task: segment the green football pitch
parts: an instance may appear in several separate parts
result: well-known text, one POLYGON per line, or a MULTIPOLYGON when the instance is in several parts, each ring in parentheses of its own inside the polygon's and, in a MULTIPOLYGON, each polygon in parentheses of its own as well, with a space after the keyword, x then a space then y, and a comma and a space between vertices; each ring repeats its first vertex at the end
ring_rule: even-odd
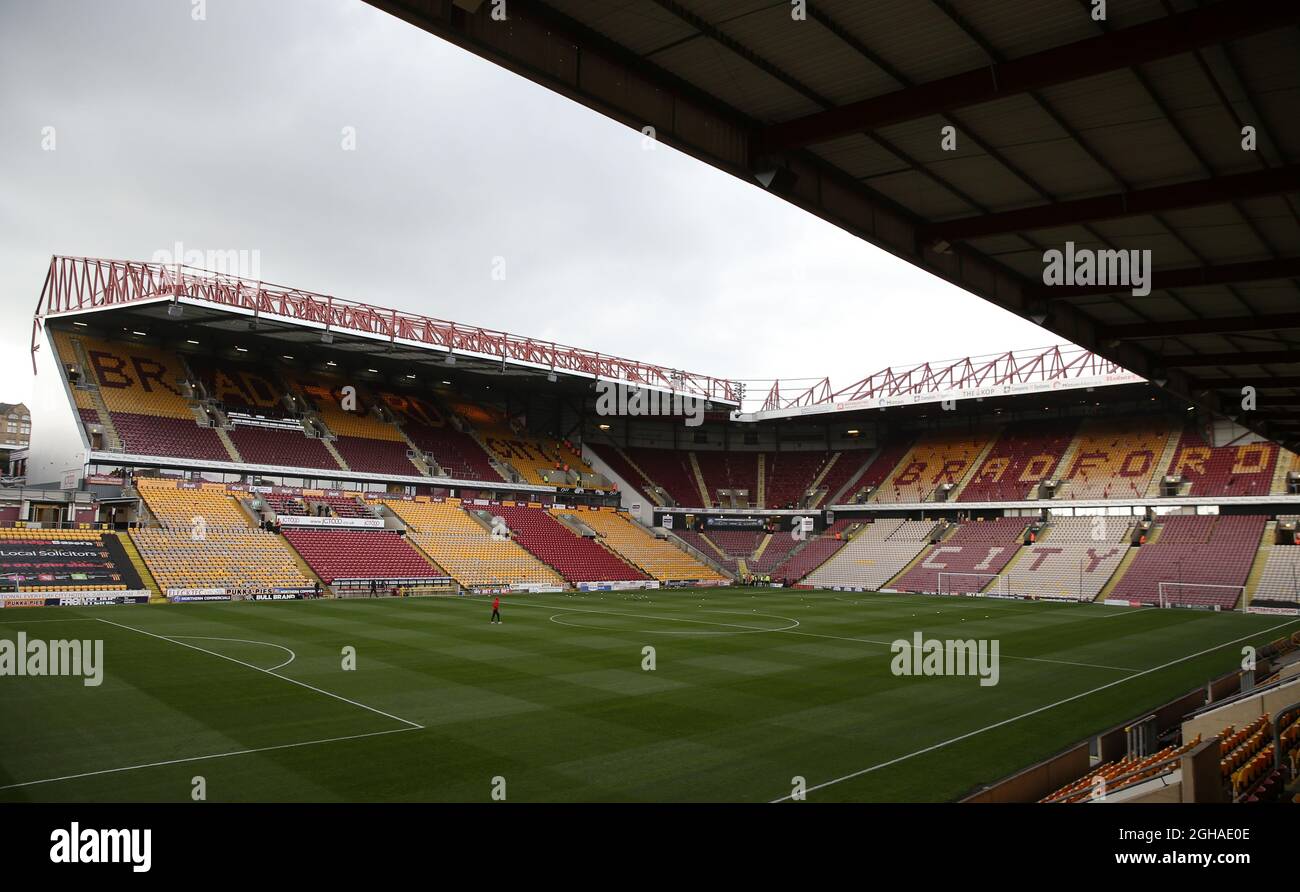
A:
POLYGON ((197 782, 209 801, 491 801, 494 790, 510 801, 774 801, 790 795, 794 777, 805 778, 809 801, 949 801, 1237 667, 1245 644, 1260 645, 1300 629, 1300 620, 1285 617, 977 599, 740 588, 510 597, 503 600, 503 624, 489 625, 490 605, 482 597, 12 610, 0 613, 0 639, 102 639, 105 677, 98 687, 70 677, 0 677, 0 800, 189 801, 197 782), (890 644, 920 632, 927 639, 996 639, 1001 652, 998 684, 983 687, 975 676, 896 676, 890 644))

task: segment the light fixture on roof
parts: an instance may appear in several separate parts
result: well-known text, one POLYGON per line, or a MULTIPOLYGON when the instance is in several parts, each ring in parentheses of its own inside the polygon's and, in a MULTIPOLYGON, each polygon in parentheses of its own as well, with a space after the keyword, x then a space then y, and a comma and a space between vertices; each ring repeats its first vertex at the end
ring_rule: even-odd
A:
POLYGON ((248 352, 248 349, 244 347, 240 346, 236 346, 234 349, 239 352, 248 352))
POLYGON ((325 344, 332 344, 334 339, 332 332, 326 330, 321 333, 321 342, 325 344))
POLYGON ((187 339, 187 343, 193 345, 198 345, 199 341, 192 339, 187 339))
POLYGON ((413 374, 407 374, 405 377, 408 379, 414 379, 416 376, 413 374))
POLYGON ((546 377, 548 382, 552 383, 556 383, 558 379, 556 373, 553 371, 549 371, 546 377))
POLYGON ((295 358, 291 355, 282 355, 282 358, 286 360, 292 360, 295 358))
POLYGON ((137 336, 142 337, 147 337, 147 332, 133 330, 132 333, 137 336))
POLYGON ((450 365, 454 365, 456 362, 456 358, 453 353, 449 352, 445 358, 445 364, 450 365))
POLYGON ((849 436, 858 436, 861 432, 857 429, 851 429, 845 432, 849 436))
POLYGON ((378 374, 379 373, 377 369, 369 368, 367 371, 374 374, 378 374))
POLYGON ((337 364, 334 360, 330 360, 325 364, 328 366, 333 367, 337 366, 337 364))
POLYGON ((178 318, 183 315, 183 306, 174 301, 169 303, 167 309, 167 314, 169 317, 178 318))
POLYGON ((72 324, 79 327, 87 327, 88 324, 83 322, 78 321, 74 321, 72 324))
POLYGON ((442 380, 441 384, 449 386, 451 385, 451 381, 447 380, 442 380))
POLYGON ((599 429, 603 431, 607 431, 610 429, 610 425, 605 423, 601 423, 603 424, 598 425, 599 429))

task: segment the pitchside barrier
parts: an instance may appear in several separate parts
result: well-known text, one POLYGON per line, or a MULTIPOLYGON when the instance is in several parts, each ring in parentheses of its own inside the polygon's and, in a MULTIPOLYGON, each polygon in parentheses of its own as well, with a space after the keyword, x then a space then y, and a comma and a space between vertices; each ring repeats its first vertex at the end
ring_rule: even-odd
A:
POLYGON ((60 606, 72 607, 101 606, 148 603, 151 594, 146 590, 117 590, 64 591, 45 593, 37 591, 22 593, 0 595, 0 608, 60 606))

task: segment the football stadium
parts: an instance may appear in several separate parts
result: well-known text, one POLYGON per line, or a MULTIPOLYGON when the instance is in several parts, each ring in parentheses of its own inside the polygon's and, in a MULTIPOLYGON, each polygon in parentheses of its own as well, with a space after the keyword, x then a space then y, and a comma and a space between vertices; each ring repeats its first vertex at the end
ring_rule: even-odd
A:
MULTIPOLYGON (((1042 329, 1042 348, 1006 350, 995 329, 969 332, 970 356, 879 366, 871 345, 896 333, 839 330, 835 306, 795 304, 861 364, 859 380, 790 379, 786 357, 770 356, 772 378, 720 377, 707 350, 691 370, 605 352, 608 345, 446 319, 189 263, 52 254, 43 279, 31 281, 32 442, 11 455, 0 517, 0 803, 181 802, 1028 803, 1042 815, 1131 803, 1263 804, 1300 804, 1300 118, 1300 6, 1289 2, 977 2, 631 3, 369 0, 371 6, 622 124, 815 216, 1042 329)), ((945 324, 919 307, 912 335, 945 324)), ((765 314, 736 324, 780 327, 765 314)))

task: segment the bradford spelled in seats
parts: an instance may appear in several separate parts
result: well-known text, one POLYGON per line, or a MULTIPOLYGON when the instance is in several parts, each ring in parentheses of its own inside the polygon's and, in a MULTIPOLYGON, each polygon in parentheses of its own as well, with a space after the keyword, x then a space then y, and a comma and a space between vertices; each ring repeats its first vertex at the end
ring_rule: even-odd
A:
POLYGON ((1158 463, 1169 436, 1169 427, 1163 420, 1137 417, 1117 420, 1102 419, 1085 421, 1076 440, 1072 458, 1060 472, 1060 477, 1070 483, 1064 497, 1075 499, 1143 498, 1153 478, 1159 472, 1158 463))
POLYGON ((1074 423, 1051 421, 1009 425, 1002 433, 959 496, 959 501, 1016 501, 1026 499, 1042 481, 1053 476, 1074 434, 1074 423))

